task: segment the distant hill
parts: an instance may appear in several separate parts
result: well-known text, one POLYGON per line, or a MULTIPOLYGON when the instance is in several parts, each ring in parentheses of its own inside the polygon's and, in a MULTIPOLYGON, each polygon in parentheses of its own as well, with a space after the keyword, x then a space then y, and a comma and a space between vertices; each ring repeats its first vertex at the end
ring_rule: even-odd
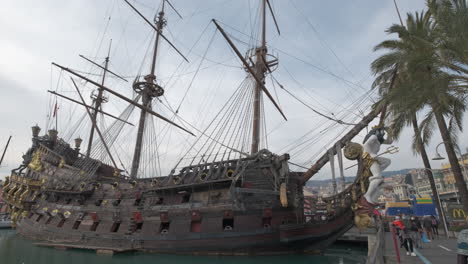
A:
POLYGON ((412 170, 415 168, 407 168, 409 169, 405 169, 394 171, 385 171, 381 174, 385 177, 388 177, 396 175, 405 174, 410 173, 408 172, 412 170))
MULTIPOLYGON (((327 185, 331 183, 332 181, 332 179, 325 179, 323 180, 309 180, 306 184, 306 186, 316 186, 327 185)), ((355 177, 356 176, 345 176, 345 180, 346 182, 350 182, 354 181, 355 177)), ((339 181, 339 179, 336 180, 339 181)))
MULTIPOLYGON (((408 172, 412 170, 410 167, 409 169, 405 169, 393 171, 385 171, 381 174, 385 177, 391 177, 395 175, 407 174, 408 172)), ((327 185, 331 183, 332 179, 326 179, 322 180, 309 180, 306 185, 307 186, 316 186, 327 185)), ((345 176, 345 181, 348 182, 353 182, 355 178, 355 176, 345 176)), ((337 180, 338 181, 339 181, 338 177, 337 180)))

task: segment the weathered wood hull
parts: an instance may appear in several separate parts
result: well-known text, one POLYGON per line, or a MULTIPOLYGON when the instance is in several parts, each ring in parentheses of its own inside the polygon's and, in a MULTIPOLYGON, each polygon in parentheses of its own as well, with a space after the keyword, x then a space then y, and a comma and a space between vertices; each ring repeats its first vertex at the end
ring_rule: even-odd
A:
POLYGON ((34 155, 27 168, 15 171, 4 186, 3 194, 12 214, 12 220, 20 234, 41 244, 56 247, 82 248, 117 252, 133 250, 164 253, 191 254, 279 254, 299 252, 318 252, 331 244, 353 225, 352 196, 349 190, 326 200, 316 202, 327 206, 327 214, 307 221, 304 215, 304 204, 302 174, 289 171, 287 154, 278 156, 264 150, 255 155, 239 160, 231 160, 183 168, 178 174, 148 179, 129 179, 125 177, 115 176, 112 168, 95 160, 82 157, 62 143, 49 141, 45 137, 43 145, 38 145, 28 152, 34 155))
MULTIPOLYGON (((298 253, 319 253, 331 244, 352 226, 352 217, 349 213, 341 217, 322 223, 286 224, 274 229, 259 228, 251 231, 238 231, 234 230, 222 232, 206 233, 208 232, 193 233, 188 230, 174 231, 174 233, 162 235, 149 227, 140 233, 128 234, 114 234, 76 230, 70 225, 59 228, 41 220, 37 222, 33 219, 23 219, 18 224, 17 229, 20 234, 30 239, 36 240, 46 246, 73 248, 82 248, 95 250, 104 249, 115 251, 140 251, 160 253, 208 255, 268 255, 298 253)), ((245 216, 253 220, 262 216, 245 216)), ((157 222, 144 223, 149 225, 158 226, 157 222)))

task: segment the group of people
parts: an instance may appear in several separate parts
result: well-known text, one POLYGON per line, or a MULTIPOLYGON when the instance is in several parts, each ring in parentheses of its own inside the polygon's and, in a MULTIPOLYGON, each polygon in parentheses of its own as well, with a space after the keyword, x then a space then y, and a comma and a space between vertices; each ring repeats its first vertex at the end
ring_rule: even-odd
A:
POLYGON ((399 239, 400 243, 400 247, 404 247, 406 251, 406 255, 416 256, 413 247, 422 248, 422 244, 430 242, 435 239, 435 237, 439 235, 438 231, 438 227, 439 223, 435 216, 426 216, 419 218, 413 215, 409 216, 403 214, 399 216, 396 216, 393 224, 396 228, 397 235, 399 239))

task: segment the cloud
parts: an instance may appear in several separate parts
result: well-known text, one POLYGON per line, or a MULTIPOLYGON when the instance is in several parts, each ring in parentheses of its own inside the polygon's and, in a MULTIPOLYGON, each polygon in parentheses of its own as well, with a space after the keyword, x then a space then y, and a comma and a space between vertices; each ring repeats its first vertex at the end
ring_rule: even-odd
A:
MULTIPOLYGON (((69 67, 91 73, 90 78, 100 80, 100 70, 79 58, 77 54, 83 54, 98 62, 102 62, 107 52, 107 47, 112 37, 111 70, 132 78, 149 73, 153 32, 123 1, 110 0, 96 1, 23 0, 5 2, 0 11, 0 17, 2 40, 0 44, 0 123, 4 124, 0 130, 0 141, 13 134, 12 147, 8 154, 7 167, 0 168, 2 175, 20 162, 21 153, 26 151, 30 142, 30 126, 39 123, 45 132, 46 107, 52 107, 54 98, 46 94, 45 90, 52 89, 78 99, 66 75, 51 67, 50 62, 54 61, 69 67)), ((323 1, 289 0, 285 1, 272 1, 281 29, 281 36, 277 35, 269 17, 267 35, 271 52, 280 59, 280 65, 274 76, 287 89, 323 113, 331 116, 335 115, 348 121, 354 120, 372 102, 361 97, 369 88, 372 81, 368 65, 378 54, 372 52, 372 47, 382 40, 390 37, 383 30, 398 21, 392 1, 323 1)), ((241 51, 246 52, 258 38, 259 21, 255 16, 259 11, 256 1, 218 0, 180 1, 172 1, 184 18, 178 19, 171 10, 167 10, 168 24, 164 32, 189 59, 191 63, 186 63, 163 41, 159 50, 156 72, 159 81, 166 89, 165 96, 174 108, 185 98, 178 114, 200 129, 204 129, 246 76, 239 60, 210 21, 216 17, 235 41, 241 51), (252 30, 256 38, 248 38, 252 30)), ((315 160, 332 141, 347 128, 325 120, 306 108, 279 88, 274 89, 269 79, 268 84, 290 121, 284 122, 269 101, 265 101, 269 148, 274 151, 291 150, 290 144, 297 145, 291 152, 293 161, 298 162, 315 160), (312 131, 304 139, 308 142, 294 141, 312 131)), ((172 167, 194 139, 175 129, 169 131, 163 123, 156 122, 155 129, 167 145, 161 146, 160 161, 166 174, 172 167)), ((60 106, 59 125, 61 135, 82 136, 86 140, 88 123, 76 124, 78 117, 84 115, 84 110, 63 100, 58 100, 60 106)), ((408 129, 397 144, 401 152, 392 156, 393 162, 389 169, 423 166, 418 157, 414 157, 409 149, 412 132, 408 129)), ((123 147, 113 149, 128 164, 133 151, 135 129, 126 127, 117 143, 123 147)), ((129 97, 133 95, 131 84, 122 82, 114 78, 107 78, 106 85, 129 97)), ((140 0, 132 2, 147 16, 152 19, 159 2, 140 0)), ((118 114, 128 105, 111 95, 104 107, 110 113, 118 114)), ((424 8, 424 1, 400 1, 401 14, 424 8)), ((156 101, 153 107, 170 118, 173 114, 156 101)), ((87 99, 94 87, 79 83, 87 99)), ((318 176, 322 178, 330 177, 329 169, 325 168, 318 176)), ((136 124, 138 112, 129 119, 136 124)), ((435 145, 431 145, 427 148, 430 154, 435 145)), ((460 137, 462 147, 468 143, 460 137)), ((361 142, 364 131, 356 140, 361 142)), ((106 119, 105 124, 110 125, 111 121, 106 119)), ((150 154, 146 159, 155 158, 150 154)))

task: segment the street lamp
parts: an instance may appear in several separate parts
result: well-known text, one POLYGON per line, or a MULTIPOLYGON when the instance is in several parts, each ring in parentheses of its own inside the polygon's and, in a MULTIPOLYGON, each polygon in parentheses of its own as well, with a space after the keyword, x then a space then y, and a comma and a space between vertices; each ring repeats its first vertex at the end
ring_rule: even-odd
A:
POLYGON ((445 158, 441 156, 437 151, 435 155, 433 159, 432 157, 432 160, 441 160, 445 159, 445 158))
MULTIPOLYGON (((440 206, 442 217, 443 222, 445 231, 447 238, 449 238, 448 227, 447 225, 445 213, 443 207, 442 209, 442 204, 440 198, 440 196, 438 192, 437 185, 435 185, 436 194, 438 202, 438 203, 440 206)), ((434 170, 427 168, 423 168, 430 171, 433 173, 434 173, 434 170)))
MULTIPOLYGON (((455 151, 460 155, 460 160, 461 158, 463 172, 465 175, 465 177, 468 177, 468 175, 466 169, 464 165, 464 160, 463 155, 458 145, 455 144, 454 147, 455 147, 455 151)), ((439 146, 445 143, 446 142, 440 142, 436 147, 436 152, 435 157, 431 160, 442 160, 446 158, 444 157, 443 157, 439 154, 438 150, 439 146)))
MULTIPOLYGON (((460 156, 461 162, 462 162, 461 166, 463 170, 463 178, 464 178, 468 177, 468 174, 465 165, 464 159, 460 149, 458 145, 455 144, 455 149, 458 153, 460 156)), ((432 159, 435 160, 441 160, 446 159, 440 155, 438 151, 439 146, 446 142, 440 142, 436 147, 436 153, 434 158, 432 159)), ((458 196, 458 192, 456 189, 455 193, 457 197, 457 203, 459 204, 460 202, 458 196)))
POLYGON ((439 146, 440 146, 445 142, 443 142, 439 143, 436 147, 436 152, 435 157, 431 160, 442 160, 446 158, 444 157, 443 157, 439 154, 438 150, 439 146))

